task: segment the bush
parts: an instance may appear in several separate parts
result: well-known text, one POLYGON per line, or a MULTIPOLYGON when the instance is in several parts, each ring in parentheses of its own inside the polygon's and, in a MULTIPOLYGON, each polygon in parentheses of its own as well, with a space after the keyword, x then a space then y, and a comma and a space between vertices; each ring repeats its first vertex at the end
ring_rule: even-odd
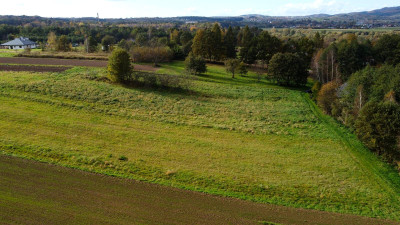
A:
POLYGON ((397 147, 398 137, 400 134, 400 106, 390 102, 376 103, 378 102, 370 102, 363 107, 355 123, 356 134, 365 144, 369 148, 374 151, 379 155, 383 155, 390 159, 394 157, 399 157, 400 153, 397 147))
POLYGON ((248 71, 247 66, 244 62, 241 62, 238 67, 238 73, 242 76, 243 76, 247 75, 248 71))
POLYGON ((316 81, 311 89, 312 94, 312 98, 315 102, 317 100, 318 94, 321 89, 321 83, 318 81, 316 81))
POLYGON ((337 94, 338 84, 334 81, 332 81, 328 83, 324 84, 318 94, 317 99, 317 104, 322 108, 324 112, 330 115, 332 114, 332 106, 337 100, 337 94))
POLYGON ((272 58, 269 63, 269 72, 271 79, 276 81, 278 85, 289 86, 303 86, 307 83, 307 79, 308 75, 307 65, 304 61, 299 55, 291 53, 276 53, 272 58))
POLYGON ((163 47, 157 46, 155 47, 136 47, 132 48, 131 53, 134 62, 150 62, 154 63, 155 67, 158 63, 163 62, 167 62, 171 61, 173 57, 173 53, 171 49, 168 47, 163 47))
POLYGON ((117 49, 112 52, 112 53, 109 59, 108 64, 108 77, 111 81, 115 82, 126 83, 130 81, 131 79, 133 67, 131 64, 131 60, 129 55, 125 50, 121 49, 117 49))
POLYGON ((136 85, 134 86, 153 87, 169 88, 176 89, 188 89, 191 83, 189 78, 176 75, 160 74, 152 73, 148 72, 136 71, 132 74, 131 84, 136 85))
POLYGON ((198 56, 194 56, 191 52, 187 58, 186 57, 185 64, 185 68, 188 73, 193 74, 201 74, 206 72, 207 70, 206 62, 203 57, 198 56))
POLYGON ((125 156, 120 156, 118 159, 121 161, 128 161, 128 158, 125 156))
POLYGON ((59 51, 65 51, 63 52, 71 51, 72 48, 70 43, 69 42, 67 38, 67 36, 63 35, 57 40, 56 45, 56 50, 59 51))

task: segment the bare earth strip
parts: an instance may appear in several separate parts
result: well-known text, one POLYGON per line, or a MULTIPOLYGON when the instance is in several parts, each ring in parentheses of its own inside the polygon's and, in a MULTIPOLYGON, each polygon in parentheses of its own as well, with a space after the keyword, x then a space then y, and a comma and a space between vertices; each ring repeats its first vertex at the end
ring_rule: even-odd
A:
POLYGON ((72 67, 62 66, 42 66, 36 65, 38 66, 26 65, 0 65, 0 71, 21 71, 40 72, 62 72, 71 68, 72 67))
POLYGON ((385 224, 400 224, 395 222, 368 218, 358 216, 292 208, 213 196, 174 188, 105 176, 57 166, 50 165, 28 160, 0 155, 0 223, 5 224, 122 224, 261 224, 261 221, 273 222, 281 224, 358 224, 362 225, 385 224))
MULTIPOLYGON (((106 67, 107 65, 107 61, 92 60, 88 60, 66 59, 44 58, 33 58, 13 57, 0 57, 0 64, 18 64, 41 65, 50 65, 69 66, 73 66, 96 67, 106 67)), ((153 67, 146 65, 135 65, 135 70, 150 71, 156 71, 157 69, 153 67)))

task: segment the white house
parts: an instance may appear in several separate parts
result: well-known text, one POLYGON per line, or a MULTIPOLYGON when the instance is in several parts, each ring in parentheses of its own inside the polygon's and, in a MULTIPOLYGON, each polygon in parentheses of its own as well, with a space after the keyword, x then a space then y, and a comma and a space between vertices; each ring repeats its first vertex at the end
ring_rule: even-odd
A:
POLYGON ((28 39, 30 38, 21 37, 0 45, 4 48, 9 49, 24 49, 29 48, 33 49, 37 47, 38 46, 37 43, 36 43, 32 41, 28 39))

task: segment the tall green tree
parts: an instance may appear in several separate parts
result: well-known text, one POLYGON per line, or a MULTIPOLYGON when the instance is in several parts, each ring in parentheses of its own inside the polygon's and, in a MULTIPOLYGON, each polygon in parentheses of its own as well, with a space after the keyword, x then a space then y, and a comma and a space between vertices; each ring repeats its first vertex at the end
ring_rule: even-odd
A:
POLYGON ((192 49, 193 55, 198 56, 205 58, 206 58, 208 54, 207 55, 208 50, 207 52, 206 34, 206 30, 202 29, 199 29, 196 33, 196 34, 193 40, 192 49))
POLYGON ((313 38, 313 42, 314 46, 316 49, 323 48, 324 40, 324 38, 320 35, 319 31, 318 33, 317 31, 313 38))
POLYGON ((210 45, 212 52, 212 56, 211 58, 216 61, 218 61, 222 58, 223 54, 223 46, 222 31, 220 25, 217 23, 215 23, 211 31, 211 36, 209 45, 210 45))
POLYGON ((375 102, 370 102, 363 107, 355 123, 356 133, 361 140, 365 143, 367 147, 374 151, 379 155, 385 155, 390 158, 395 157, 399 157, 400 153, 397 147, 398 142, 397 141, 400 134, 400 106, 394 103, 384 102, 379 103, 375 102))
POLYGON ((225 55, 227 58, 231 58, 235 59, 237 57, 236 52, 236 48, 237 40, 235 35, 231 26, 230 25, 225 35, 224 41, 224 45, 225 55))
POLYGON ((343 40, 337 44, 337 56, 339 67, 340 73, 341 71, 343 81, 347 81, 347 80, 351 74, 363 68, 368 64, 368 60, 371 56, 371 49, 367 45, 361 44, 355 39, 349 40, 343 40))
POLYGON ((249 26, 244 26, 246 27, 242 29, 240 33, 240 45, 241 47, 239 53, 240 59, 244 62, 250 64, 254 63, 257 58, 257 49, 256 44, 257 42, 254 35, 250 30, 249 26))
POLYGON ((262 61, 264 65, 265 64, 268 64, 271 58, 277 53, 281 51, 282 47, 282 42, 277 38, 270 35, 267 31, 263 31, 257 38, 257 56, 256 54, 257 59, 262 61))
POLYGON ((396 34, 385 34, 377 41, 373 48, 373 51, 376 59, 378 63, 387 63, 393 65, 400 63, 400 35, 396 34))
POLYGON ((308 75, 308 69, 303 60, 299 55, 291 53, 277 53, 270 60, 268 68, 270 77, 277 82, 278 85, 287 86, 302 86, 306 84, 308 75))

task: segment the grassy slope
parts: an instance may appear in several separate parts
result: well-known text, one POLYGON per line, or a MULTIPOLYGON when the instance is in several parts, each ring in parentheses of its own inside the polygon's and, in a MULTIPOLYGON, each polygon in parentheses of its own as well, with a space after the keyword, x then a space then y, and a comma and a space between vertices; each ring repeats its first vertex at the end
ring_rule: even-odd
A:
MULTIPOLYGON (((349 213, 400 220, 399 177, 396 172, 380 162, 359 143, 356 138, 328 117, 323 116, 303 92, 276 87, 264 81, 257 83, 253 77, 239 77, 233 81, 220 67, 212 66, 208 74, 197 78, 193 83, 191 93, 132 89, 91 80, 95 77, 102 76, 103 70, 77 68, 60 74, 0 73, 0 145, 1 152, 87 170, 127 177, 212 193, 285 205, 349 213), (128 161, 117 160, 121 156, 126 156, 128 161)), ((182 64, 178 62, 163 66, 159 73, 178 73, 182 71, 182 64)))

